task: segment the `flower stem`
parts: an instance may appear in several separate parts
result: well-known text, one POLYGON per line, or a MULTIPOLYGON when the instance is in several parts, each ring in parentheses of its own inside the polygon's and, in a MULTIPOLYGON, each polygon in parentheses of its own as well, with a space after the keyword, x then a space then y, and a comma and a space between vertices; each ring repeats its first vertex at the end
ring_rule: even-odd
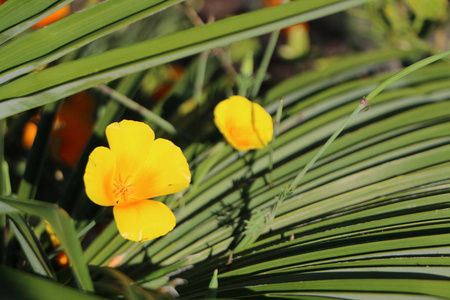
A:
POLYGON ((124 106, 142 115, 146 120, 154 123, 161 128, 169 133, 169 134, 173 135, 177 134, 176 128, 170 123, 154 113, 126 96, 111 88, 105 85, 98 85, 96 88, 103 93, 109 96, 120 103, 124 106))
POLYGON ((257 71, 253 85, 251 90, 250 97, 252 99, 256 97, 259 91, 263 81, 266 75, 267 69, 274 51, 278 38, 280 30, 278 30, 271 33, 269 41, 267 47, 260 65, 257 71))
POLYGON ((282 97, 279 101, 279 105, 278 106, 274 125, 273 136, 272 140, 270 144, 269 155, 269 163, 270 181, 270 185, 273 186, 273 172, 272 174, 273 166, 273 156, 275 144, 275 140, 279 130, 279 127, 282 113, 284 100, 282 97))
POLYGON ((197 73, 195 83, 195 94, 194 98, 196 99, 197 108, 199 108, 201 100, 203 88, 206 69, 206 67, 208 59, 209 51, 205 51, 200 54, 198 62, 197 73))

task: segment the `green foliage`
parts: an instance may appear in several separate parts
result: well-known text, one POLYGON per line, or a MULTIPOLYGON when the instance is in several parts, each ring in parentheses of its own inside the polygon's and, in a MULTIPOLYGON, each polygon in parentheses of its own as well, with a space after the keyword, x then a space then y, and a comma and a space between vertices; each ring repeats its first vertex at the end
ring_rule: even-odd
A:
MULTIPOLYGON (((448 298, 449 261, 450 125, 450 76, 447 52, 425 40, 427 33, 434 36, 448 20, 436 11, 420 11, 418 1, 319 0, 315 1, 300 0, 268 8, 262 8, 187 29, 184 24, 172 24, 176 32, 166 33, 168 20, 195 19, 195 1, 156 0, 146 1, 109 0, 89 7, 41 29, 26 31, 31 25, 72 1, 65 0, 31 1, 10 0, 0 6, 0 114, 2 129, 0 143, 1 176, 0 181, 0 286, 6 297, 36 299, 169 299, 179 295, 184 298, 288 298, 293 299, 448 298), (192 169, 192 185, 177 195, 159 197, 176 213, 177 225, 171 233, 152 241, 134 243, 120 237, 109 209, 93 206, 84 193, 82 178, 88 155, 94 147, 105 144, 105 126, 122 118, 140 119, 152 125, 157 135, 168 137, 183 149, 192 169), (283 59, 275 56, 281 28, 350 10, 353 22, 372 22, 372 50, 320 58, 313 45, 308 60, 309 69, 285 79, 270 78, 270 65, 283 59), (274 116, 276 137, 268 148, 239 153, 223 142, 212 122, 213 105, 236 91, 250 94, 274 116), (60 167, 64 176, 60 193, 49 162, 57 160, 47 154, 60 106, 59 100, 90 88, 96 99, 96 124, 76 167, 60 167), (43 106, 35 141, 26 159, 5 150, 14 139, 21 139, 21 131, 35 108, 43 106), (172 77, 147 70, 167 63, 158 72, 170 72, 179 64, 185 72, 173 80, 170 92, 158 97, 156 88, 172 77), (238 62, 230 60, 230 44, 252 38, 251 43, 240 43, 238 62), (157 31, 165 34, 142 40, 136 32, 157 31), (61 245, 54 245, 43 221, 49 223, 61 245), (56 259, 61 252, 68 256, 70 266, 65 266, 56 259), (271 33, 266 48, 255 37, 271 33), (52 191, 49 198, 36 193, 44 186, 52 191), (389 49, 382 48, 381 37, 388 37, 389 49)), ((360 28, 342 29, 357 36, 360 28)), ((286 64, 303 64, 300 59, 286 64)))

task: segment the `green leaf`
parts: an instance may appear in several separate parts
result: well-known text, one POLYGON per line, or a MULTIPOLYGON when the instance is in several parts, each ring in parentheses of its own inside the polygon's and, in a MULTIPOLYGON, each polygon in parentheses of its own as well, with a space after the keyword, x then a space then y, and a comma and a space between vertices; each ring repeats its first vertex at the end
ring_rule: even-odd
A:
POLYGON ((183 0, 159 0, 139 1, 109 0, 77 13, 71 15, 61 20, 17 39, 0 48, 0 83, 10 80, 25 73, 33 70, 79 48, 84 45, 123 27, 182 1, 183 0), (48 42, 43 43, 44 40, 48 42))
POLYGON ((219 270, 215 269, 209 285, 208 290, 206 297, 207 298, 216 298, 217 291, 218 285, 218 271, 219 270))
POLYGON ((24 1, 10 0, 0 6, 0 20, 3 20, 0 24, 0 44, 4 43, 52 13, 73 1, 74 0, 53 0, 31 1, 24 1))
MULTIPOLYGON (((314 2, 296 1, 283 5, 257 11, 218 21, 214 23, 182 31, 148 41, 59 65, 36 73, 25 76, 0 87, 0 100, 7 100, 0 103, 0 118, 4 117, 51 102, 85 89, 150 67, 217 47, 226 45, 239 40, 255 36, 297 23, 304 22, 349 8, 367 2, 367 0, 348 0, 344 1, 330 0, 322 0, 314 2)), ((7 53, 18 57, 17 53, 10 49, 7 53)), ((97 18, 97 14, 93 14, 92 18, 97 18)), ((65 25, 64 30, 68 29, 65 25)))
POLYGON ((155 292, 149 291, 137 285, 128 277, 116 269, 110 268, 95 268, 93 273, 96 279, 96 293, 109 299, 114 298, 120 298, 134 300, 163 300, 172 299, 174 298, 155 292))
POLYGON ((10 208, 5 208, 5 213, 10 212, 14 212, 8 216, 11 218, 10 223, 13 230, 14 234, 22 248, 26 257, 28 262, 35 273, 54 279, 56 278, 53 268, 50 262, 38 240, 29 224, 25 220, 22 215, 19 215, 20 211, 13 210, 9 207, 10 208))
POLYGON ((63 299, 70 300, 97 300, 106 299, 93 295, 78 290, 47 279, 4 266, 0 266, 0 285, 2 292, 2 296, 6 299, 25 299, 36 300, 40 299, 57 300, 63 299))
POLYGON ((93 286, 86 263, 83 256, 81 247, 71 219, 66 212, 57 206, 34 200, 29 200, 25 201, 13 198, 1 196, 0 199, 5 205, 13 207, 29 214, 37 215, 48 221, 53 228, 63 247, 70 261, 75 279, 80 288, 87 291, 93 291, 93 286))

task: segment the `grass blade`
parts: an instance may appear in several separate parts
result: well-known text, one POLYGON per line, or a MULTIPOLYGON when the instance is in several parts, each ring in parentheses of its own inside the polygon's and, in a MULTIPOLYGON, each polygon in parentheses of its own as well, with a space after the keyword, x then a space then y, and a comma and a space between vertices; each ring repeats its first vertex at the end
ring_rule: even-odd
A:
POLYGON ((34 200, 29 200, 25 201, 8 197, 0 197, 1 201, 8 205, 27 213, 37 215, 48 221, 54 230, 69 258, 71 264, 74 277, 79 287, 86 291, 93 291, 93 286, 86 263, 83 256, 81 247, 74 227, 72 221, 65 211, 55 205, 49 204, 34 200))

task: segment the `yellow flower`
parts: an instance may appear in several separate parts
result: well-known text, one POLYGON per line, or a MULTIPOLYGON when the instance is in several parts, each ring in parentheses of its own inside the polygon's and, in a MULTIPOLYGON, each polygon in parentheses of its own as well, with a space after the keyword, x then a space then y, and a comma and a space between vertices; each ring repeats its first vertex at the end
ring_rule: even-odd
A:
POLYGON ((243 97, 239 96, 233 96, 228 99, 224 100, 217 104, 214 110, 214 122, 227 141, 236 149, 242 151, 253 149, 259 149, 263 148, 272 140, 273 132, 273 125, 271 116, 258 104, 254 103, 243 97))
POLYGON ((96 204, 104 206, 114 206, 113 211, 119 232, 124 238, 134 241, 141 241, 150 240, 166 234, 173 229, 176 223, 175 217, 171 210, 163 203, 148 199, 155 197, 178 192, 188 187, 191 177, 188 164, 180 148, 165 139, 156 139, 153 131, 146 123, 124 120, 119 123, 111 123, 105 131, 110 148, 98 147, 91 152, 85 171, 84 180, 88 197, 96 204))

